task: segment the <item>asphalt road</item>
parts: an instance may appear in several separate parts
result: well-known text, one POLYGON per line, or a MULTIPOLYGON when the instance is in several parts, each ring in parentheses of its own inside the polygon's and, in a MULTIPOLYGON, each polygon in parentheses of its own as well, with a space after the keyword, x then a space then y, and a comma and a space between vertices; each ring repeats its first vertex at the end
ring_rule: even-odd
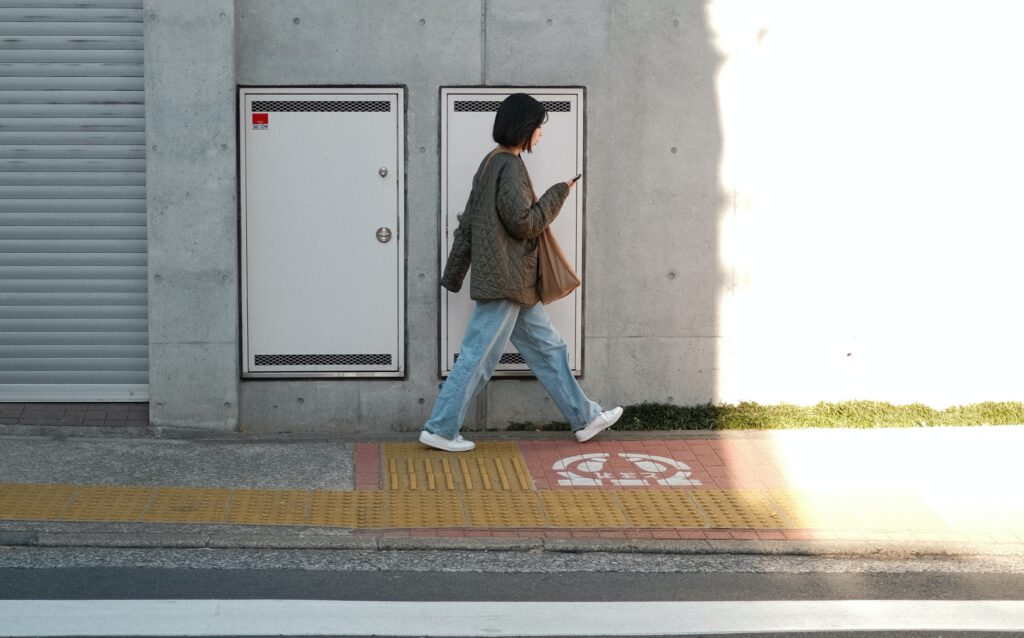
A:
MULTIPOLYGON (((585 635, 621 635, 624 622, 638 635, 669 635, 656 623, 672 617, 708 619, 712 615, 729 614, 733 632, 763 621, 754 633, 728 635, 786 635, 770 632, 781 613, 813 617, 804 636, 923 636, 1024 635, 1024 577, 1024 561, 1019 557, 892 559, 761 556, 682 556, 639 554, 488 552, 384 552, 221 550, 133 550, 0 548, 0 610, 42 620, 61 614, 98 615, 131 606, 125 602, 184 601, 197 605, 188 617, 202 617, 205 601, 227 601, 208 611, 211 618, 231 615, 254 618, 277 605, 310 621, 314 616, 379 619, 382 631, 406 614, 420 614, 424 635, 513 635, 518 622, 541 621, 548 612, 556 619, 581 614, 581 632, 590 620, 614 633, 599 631, 585 635), (895 614, 891 630, 881 634, 851 631, 857 625, 842 626, 848 606, 874 604, 872 615, 883 626, 887 614, 895 614), (444 617, 479 614, 499 619, 508 611, 513 619, 473 634, 444 634, 444 617), (1007 624, 1014 633, 988 634, 972 632, 971 617, 982 623, 1001 615, 1020 622, 1007 624), (946 612, 967 622, 956 631, 922 633, 918 630, 946 612), (812 632, 823 616, 835 615, 835 631, 812 632), (918 613, 924 626, 896 629, 918 613), (87 607, 72 607, 73 601, 91 601, 87 607), (230 606, 260 600, 251 608, 230 606), (638 616, 635 626, 629 624, 630 613, 638 616), (383 615, 374 604, 387 603, 383 615), (597 620, 602 613, 611 615, 608 621, 597 620), (344 606, 327 608, 318 603, 344 606)), ((139 607, 147 622, 166 610, 139 607)), ((0 636, 23 635, 5 627, 0 613, 0 636)), ((580 635, 573 628, 550 635, 580 635)), ((293 635, 317 633, 306 627, 293 635)), ((227 635, 222 628, 208 635, 227 635)), ((699 635, 727 635, 713 631, 699 635)))

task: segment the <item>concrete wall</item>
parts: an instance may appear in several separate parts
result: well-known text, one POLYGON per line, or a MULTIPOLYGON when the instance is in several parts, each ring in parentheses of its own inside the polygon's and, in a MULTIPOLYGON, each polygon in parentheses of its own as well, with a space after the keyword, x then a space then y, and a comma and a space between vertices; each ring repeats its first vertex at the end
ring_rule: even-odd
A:
MULTIPOLYGON (((1020 367, 1022 310, 1013 292, 1023 263, 1010 244, 1020 233, 1021 198, 1007 178, 1020 173, 1020 93, 1012 68, 1022 56, 1008 29, 1019 10, 987 2, 965 15, 961 4, 904 0, 882 9, 851 3, 648 0, 466 0, 146 2, 154 422, 269 431, 405 431, 419 428, 437 395, 438 291, 439 86, 451 85, 584 85, 587 89, 585 353, 583 387, 602 405, 757 400, 764 402, 873 399, 943 403, 1021 398, 1020 367), (407 87, 407 380, 238 381, 235 85, 402 85, 407 87), (948 32, 961 34, 954 54, 947 43, 948 32), (957 91, 942 82, 952 72, 957 91)), ((471 412, 470 425, 502 427, 510 421, 561 420, 540 386, 531 380, 492 381, 471 412)))
POLYGON ((238 252, 235 99, 235 14, 233 0, 148 0, 144 3, 146 82, 150 353, 150 411, 152 423, 227 429, 237 428, 239 409, 238 252))

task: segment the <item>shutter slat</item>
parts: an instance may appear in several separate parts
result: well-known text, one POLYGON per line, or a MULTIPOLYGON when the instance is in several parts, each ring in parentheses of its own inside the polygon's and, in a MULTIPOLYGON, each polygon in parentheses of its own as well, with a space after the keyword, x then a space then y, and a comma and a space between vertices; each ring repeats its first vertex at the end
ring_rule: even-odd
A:
POLYGON ((21 76, 6 76, 0 75, 0 91, 18 92, 23 91, 92 91, 139 91, 144 90, 143 78, 138 76, 132 77, 100 77, 94 76, 78 77, 56 76, 29 77, 21 76))
POLYGON ((0 346, 23 346, 30 347, 36 344, 43 347, 70 346, 80 345, 87 346, 108 346, 125 345, 148 346, 148 334, 144 332, 119 333, 115 332, 64 332, 58 331, 46 332, 27 331, 15 333, 0 333, 0 346))
POLYGON ((113 159, 128 158, 145 159, 145 147, 141 145, 126 146, 109 144, 111 145, 94 145, 64 146, 56 145, 0 147, 0 159, 113 159))
MULTIPOLYGON (((109 384, 123 386, 139 384, 144 384, 148 382, 148 374, 144 370, 121 372, 90 371, 61 371, 49 372, 27 371, 6 372, 0 371, 0 388, 5 384, 34 385, 43 386, 73 384, 88 384, 92 385, 109 384)), ((91 400, 85 396, 75 399, 56 393, 49 401, 91 400)))
POLYGON ((103 146, 108 145, 137 146, 144 147, 145 141, 145 132, 87 131, 15 131, 13 132, 0 132, 0 145, 11 146, 103 146))
MULTIPOLYGON (((77 210, 73 212, 36 213, 32 212, 20 213, 11 213, 0 215, 0 228, 30 225, 37 227, 60 226, 77 226, 86 225, 98 227, 103 226, 146 226, 145 211, 128 213, 109 212, 93 212, 77 210)), ((139 202, 127 202, 134 207, 139 207, 139 202)), ((78 208, 82 208, 80 202, 78 208)))
MULTIPOLYGON (((135 220, 144 222, 145 202, 137 200, 82 200, 74 203, 63 200, 54 200, 35 199, 11 201, 0 200, 0 220, 13 220, 8 225, 19 225, 39 223, 43 225, 47 221, 26 221, 32 218, 19 216, 41 214, 39 220, 55 220, 61 215, 65 215, 69 219, 81 219, 81 223, 86 223, 89 215, 131 214, 135 220), (7 217, 11 213, 14 217, 7 217)), ((0 226, 7 225, 0 221, 0 226)))
POLYGON ((87 332, 147 332, 147 321, 143 319, 124 318, 120 319, 35 319, 28 320, 18 319, 0 319, 0 332, 16 332, 27 331, 44 332, 49 331, 62 332, 66 331, 87 332))
POLYGON ((33 240, 11 240, 1 239, 0 244, 0 252, 8 254, 0 259, 0 263, 12 256, 21 253, 23 258, 19 258, 19 263, 26 263, 29 259, 36 258, 36 253, 46 253, 47 257, 41 259, 57 261, 67 255, 92 256, 102 256, 108 259, 121 259, 119 253, 135 253, 146 254, 146 240, 100 240, 92 239, 70 240, 53 240, 49 239, 33 240), (33 255, 24 259, 26 253, 33 255))
POLYGON ((7 295, 15 305, 22 299, 21 304, 30 303, 36 298, 44 298, 50 295, 91 295, 120 294, 129 295, 147 292, 148 282, 144 279, 62 279, 34 280, 18 279, 0 280, 0 295, 7 295))
POLYGON ((6 173, 0 172, 0 186, 87 186, 93 187, 106 186, 145 186, 145 173, 108 172, 83 172, 79 173, 63 172, 24 172, 6 173))
POLYGON ((80 78, 91 77, 102 77, 106 78, 121 77, 142 77, 142 70, 137 63, 95 62, 97 63, 67 62, 60 63, 54 62, 25 63, 0 62, 0 77, 76 77, 80 78))
POLYGON ((0 132, 26 131, 47 132, 69 132, 92 133, 98 132, 145 133, 145 120, 141 118, 0 118, 0 132))
POLYGON ((0 357, 4 368, 11 373, 42 373, 89 372, 93 371, 118 373, 146 371, 146 361, 142 359, 110 358, 58 358, 50 357, 28 358, 6 358, 0 357))
POLYGON ((71 7, 59 8, 51 1, 46 2, 46 7, 34 6, 28 6, 27 0, 23 0, 22 6, 6 7, 0 5, 0 22, 23 22, 43 24, 69 22, 118 23, 132 23, 141 24, 143 19, 142 9, 125 7, 119 8, 104 7, 82 8, 82 3, 77 3, 71 7))
POLYGON ((57 268, 44 266, 6 266, 0 265, 0 277, 15 280, 39 280, 52 279, 59 280, 82 279, 111 279, 116 280, 133 279, 146 282, 148 273, 145 265, 117 266, 94 265, 86 266, 57 268))
POLYGON ((7 172, 61 172, 66 173, 89 172, 120 172, 145 173, 145 163, 144 158, 137 159, 103 160, 84 159, 80 160, 71 159, 61 160, 37 160, 11 159, 0 159, 0 173, 7 172))
POLYGON ((147 315, 147 305, 91 306, 80 306, 62 305, 60 306, 0 306, 0 320, 48 320, 52 319, 69 320, 83 319, 102 320, 145 319, 147 315))
POLYGON ((0 186, 0 198, 16 199, 145 199, 145 186, 116 186, 102 185, 100 186, 0 186))
POLYGON ((136 90, 117 90, 113 91, 95 90, 38 90, 0 90, 0 102, 11 105, 28 104, 36 105, 59 104, 95 104, 99 105, 122 104, 144 104, 144 90, 136 90))
POLYGON ((111 240, 146 240, 147 231, 145 227, 135 226, 84 226, 61 225, 57 226, 5 226, 0 236, 5 240, 78 240, 92 239, 111 240))
MULTIPOLYGON (((73 307, 95 304, 99 306, 130 306, 146 308, 147 298, 144 290, 140 293, 99 292, 95 291, 78 293, 71 292, 44 293, 36 291, 24 293, 10 293, 0 290, 0 306, 21 307, 51 307, 63 304, 73 307)), ((4 308, 0 307, 0 313, 4 308)))
POLYGON ((146 266, 146 252, 102 253, 55 253, 0 253, 0 267, 49 267, 55 269, 59 268, 98 267, 115 267, 146 266))
POLYGON ((142 50, 123 49, 113 50, 48 50, 28 49, 24 50, 6 49, 0 49, 0 64, 59 64, 63 63, 78 64, 115 64, 138 65, 138 73, 142 73, 142 67, 144 56, 142 50))
POLYGON ((143 37, 139 35, 86 36, 62 35, 49 36, 45 35, 25 35, 23 36, 0 37, 0 49, 13 50, 71 50, 75 51, 86 50, 143 50, 143 37))
POLYGON ((11 359, 32 357, 58 359, 97 359, 146 358, 148 347, 143 345, 84 345, 76 344, 74 345, 48 345, 44 346, 36 345, 29 346, 7 345, 0 345, 0 359, 5 358, 11 359))
POLYGON ((43 3, 30 0, 0 0, 0 8, 7 8, 24 9, 26 5, 35 7, 79 9, 132 9, 141 10, 142 6, 141 0, 47 0, 43 3))
POLYGON ((92 119, 115 118, 134 118, 141 119, 145 117, 144 105, 140 104, 10 104, 0 103, 0 118, 21 118, 30 119, 69 118, 92 119))
POLYGON ((95 64, 118 64, 137 65, 138 73, 142 73, 143 51, 130 49, 104 50, 77 50, 73 49, 61 50, 30 49, 20 50, 0 48, 0 63, 7 64, 44 64, 65 63, 78 64, 82 63, 95 64))
POLYGON ((40 22, 36 23, 16 21, 12 22, 4 22, 4 35, 12 37, 25 36, 32 37, 45 36, 49 37, 62 36, 77 36, 101 37, 112 36, 142 36, 143 30, 141 23, 104 23, 83 21, 79 22, 40 22))

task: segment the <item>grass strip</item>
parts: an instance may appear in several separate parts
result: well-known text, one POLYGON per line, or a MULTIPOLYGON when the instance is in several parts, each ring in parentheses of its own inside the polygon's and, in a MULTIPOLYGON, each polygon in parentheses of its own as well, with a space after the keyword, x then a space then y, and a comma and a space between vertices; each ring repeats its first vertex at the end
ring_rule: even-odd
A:
MULTIPOLYGON (((614 429, 622 431, 698 430, 747 430, 821 428, 875 428, 1010 425, 1024 424, 1024 402, 984 402, 938 410, 922 404, 895 405, 890 403, 869 401, 849 401, 834 403, 822 402, 812 406, 800 406, 788 404, 764 405, 750 402, 688 406, 654 403, 644 403, 625 407, 623 416, 614 429)), ((524 431, 569 430, 567 422, 543 423, 512 423, 507 430, 524 431)))

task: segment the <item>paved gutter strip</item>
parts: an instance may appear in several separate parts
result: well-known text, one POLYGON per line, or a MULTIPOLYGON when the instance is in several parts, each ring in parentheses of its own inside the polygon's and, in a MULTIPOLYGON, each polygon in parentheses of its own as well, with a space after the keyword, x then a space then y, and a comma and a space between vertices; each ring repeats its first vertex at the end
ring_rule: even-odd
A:
POLYGON ((0 530, 0 547, 143 549, 239 549, 373 551, 452 551, 556 553, 636 553, 678 555, 727 555, 904 558, 947 557, 1024 556, 1024 544, 987 544, 867 541, 861 542, 835 541, 742 541, 699 540, 681 541, 653 540, 429 537, 407 537, 380 535, 315 534, 297 527, 274 534, 216 530, 186 532, 145 529, 133 530, 127 533, 123 530, 0 530))

